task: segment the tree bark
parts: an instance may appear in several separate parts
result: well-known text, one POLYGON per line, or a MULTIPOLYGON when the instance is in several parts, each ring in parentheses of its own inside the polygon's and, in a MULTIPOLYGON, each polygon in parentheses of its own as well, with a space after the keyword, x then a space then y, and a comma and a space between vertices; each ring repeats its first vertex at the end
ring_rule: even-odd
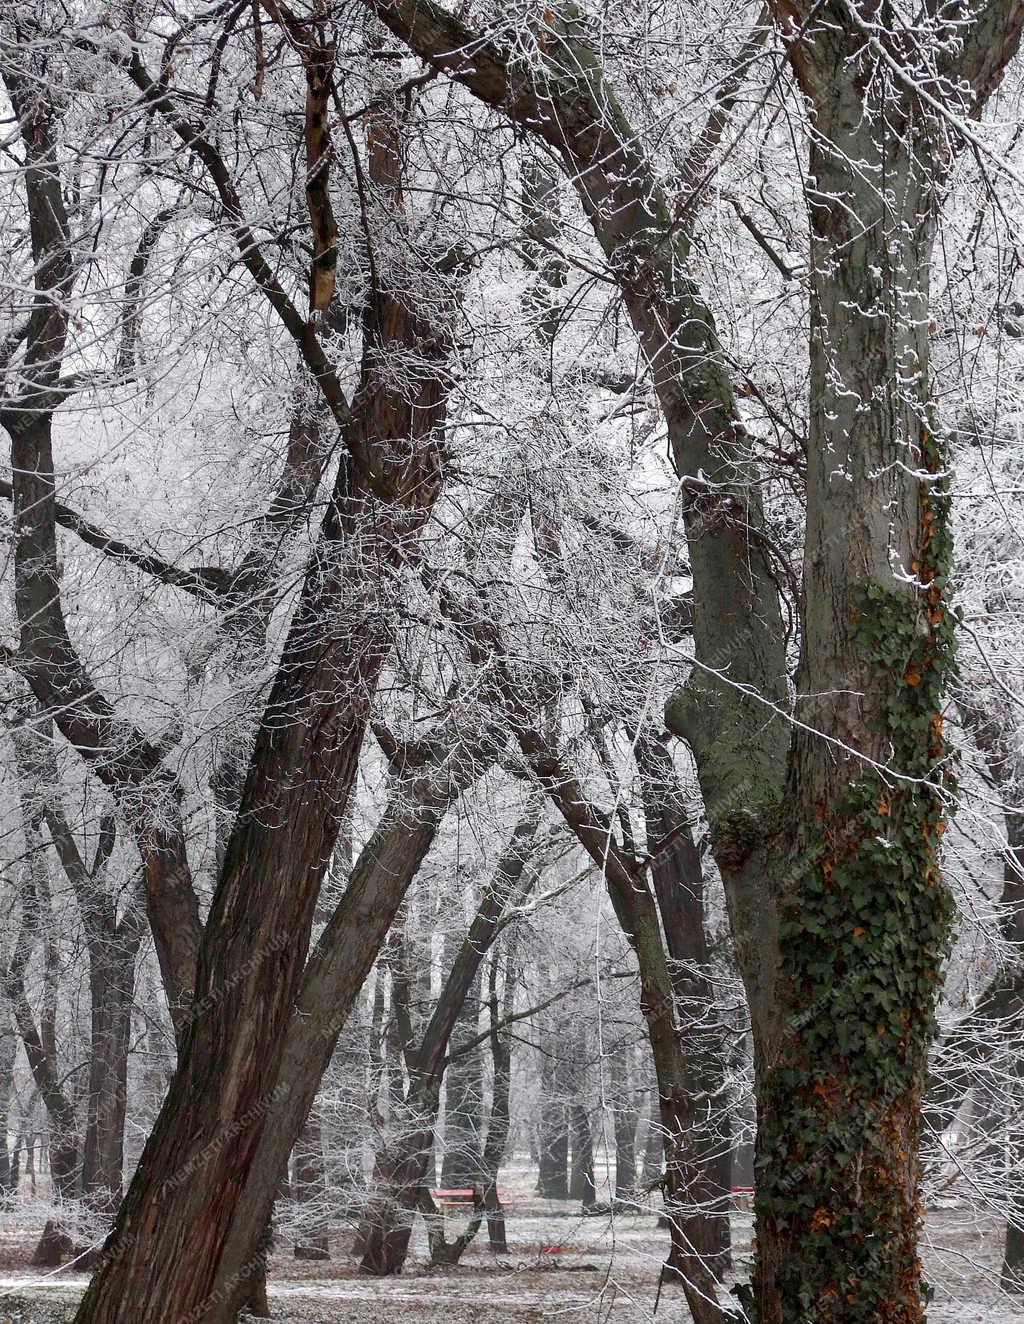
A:
POLYGON ((241 801, 201 944, 195 1002, 189 1015, 176 1074, 121 1211, 105 1257, 79 1308, 78 1324, 115 1324, 141 1312, 155 1324, 191 1316, 214 1324, 226 1319, 228 1292, 216 1283, 238 1197, 252 1169, 271 1106, 290 1086, 282 1072, 288 1024, 301 989, 314 909, 352 785, 374 688, 390 644, 379 600, 389 592, 389 570, 399 564, 430 510, 440 479, 437 447, 445 411, 447 346, 436 325, 425 326, 408 306, 381 294, 369 309, 364 367, 358 407, 349 424, 359 434, 353 445, 368 455, 374 487, 391 486, 387 504, 366 488, 343 461, 258 734, 241 801), (395 394, 380 376, 378 364, 390 352, 414 353, 423 367, 407 397, 395 394))
POLYGON ((259 1260, 259 1238, 270 1213, 290 1155, 305 1122, 341 1032, 412 881, 431 846, 448 806, 490 766, 499 746, 494 732, 486 730, 467 740, 455 722, 424 741, 414 757, 405 750, 399 780, 375 830, 360 853, 341 901, 324 929, 307 966, 302 990, 289 1026, 280 1078, 288 1085, 273 1101, 249 1178, 235 1208, 217 1288, 236 1310, 246 1267, 259 1260), (461 756, 454 771, 447 756, 453 746, 461 747, 461 756))
MULTIPOLYGON (((762 1324, 794 1321, 808 1312, 820 1321, 924 1320, 918 1251, 918 1127, 926 1061, 952 910, 936 861, 952 786, 940 715, 954 648, 947 587, 951 558, 946 447, 934 416, 928 377, 928 285, 939 185, 947 166, 934 112, 918 89, 948 100, 948 85, 930 82, 894 33, 871 37, 859 10, 825 6, 787 51, 814 118, 808 196, 811 226, 811 421, 808 449, 803 631, 789 781, 776 830, 749 854, 746 869, 770 877, 778 905, 780 943, 770 996, 749 978, 758 1078, 757 1258, 753 1299, 762 1324)), ((968 31, 956 75, 973 83, 982 101, 1018 40, 1022 14, 1001 10, 1002 50, 968 31)), ((735 875, 745 850, 720 836, 715 853, 735 875)), ((778 5, 783 27, 795 15, 778 5)))
POLYGON ((715 1010, 715 993, 705 928, 703 868, 666 740, 655 734, 643 732, 636 745, 653 882, 666 942, 682 1052, 682 1065, 694 1110, 691 1130, 673 1142, 686 1149, 697 1175, 693 1192, 706 1218, 705 1245, 710 1269, 720 1281, 730 1262, 730 1170, 731 1132, 726 1091, 727 1052, 715 1010))

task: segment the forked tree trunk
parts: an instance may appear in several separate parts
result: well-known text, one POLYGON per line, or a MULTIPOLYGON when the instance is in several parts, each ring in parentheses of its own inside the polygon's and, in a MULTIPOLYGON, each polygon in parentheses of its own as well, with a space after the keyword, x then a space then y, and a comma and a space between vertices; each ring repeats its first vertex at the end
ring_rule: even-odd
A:
POLYGON ((368 367, 353 446, 367 456, 366 439, 394 491, 387 506, 357 484, 344 460, 257 738, 242 800, 201 945, 196 1000, 183 1038, 178 1069, 125 1201, 105 1257, 79 1308, 79 1324, 118 1324, 141 1313, 154 1324, 169 1324, 195 1311, 210 1321, 226 1319, 226 1294, 215 1286, 240 1189, 249 1177, 271 1106, 291 1088, 280 1075, 289 1024, 301 984, 316 900, 355 775, 372 693, 390 643, 379 613, 379 594, 421 524, 437 491, 436 442, 444 410, 443 345, 406 309, 397 310, 387 302, 371 311, 367 364, 396 337, 425 358, 417 384, 418 404, 392 398, 368 367))
MULTIPOLYGON (((349 1013, 410 884, 433 841, 452 790, 447 784, 443 793, 415 796, 410 810, 408 786, 397 792, 355 865, 345 896, 325 929, 310 960, 302 993, 288 1032, 281 1078, 289 1082, 289 1089, 273 1101, 250 1178, 235 1210, 222 1270, 223 1289, 239 1307, 238 1274, 259 1255, 259 1234, 269 1216, 292 1150, 310 1112, 322 1078, 349 1013)), ((475 775, 469 758, 463 772, 468 781, 475 775)), ((379 1020, 383 1017, 382 982, 377 982, 381 1003, 379 1020)))
MULTIPOLYGON (((428 321, 411 289, 402 298, 392 284, 375 288, 365 308, 364 355, 356 400, 345 416, 344 453, 256 739, 240 803, 200 946, 195 999, 184 1028, 177 1071, 122 1207, 104 1259, 79 1308, 77 1324, 120 1324, 143 1315, 149 1324, 169 1324, 193 1313, 206 1324, 224 1324, 232 1317, 233 1295, 249 1260, 222 1275, 235 1209, 253 1170, 272 1107, 290 1093, 292 1081, 283 1069, 295 1003, 300 998, 317 897, 346 811, 374 691, 392 642, 382 604, 432 507, 441 483, 440 451, 449 387, 447 330, 457 277, 437 276, 428 321), (395 355, 409 368, 397 384, 386 366, 395 355)), ((402 211, 397 130, 387 118, 371 127, 374 180, 394 214, 402 211)), ((243 1231, 248 1255, 269 1209, 243 1231)), ((256 279, 277 299, 257 260, 256 279)), ((142 86, 152 86, 137 64, 131 70, 142 86)), ((177 125, 187 142, 194 142, 193 130, 177 125)), ((269 1174, 273 1196, 282 1172, 269 1174)))

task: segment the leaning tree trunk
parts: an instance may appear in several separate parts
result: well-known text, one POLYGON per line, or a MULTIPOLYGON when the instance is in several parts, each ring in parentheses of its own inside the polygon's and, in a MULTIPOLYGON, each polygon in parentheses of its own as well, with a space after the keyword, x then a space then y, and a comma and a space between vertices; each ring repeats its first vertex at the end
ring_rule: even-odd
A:
POLYGON ((445 351, 408 310, 389 307, 376 309, 369 339, 380 353, 392 337, 404 336, 408 353, 429 342, 436 358, 418 379, 419 405, 393 399, 372 373, 364 384, 352 445, 363 453, 367 437, 381 450, 372 460, 395 486, 391 503, 380 502, 342 467, 255 744, 245 789, 201 945, 196 998, 182 1042, 178 1069, 121 1211, 108 1251, 81 1304, 80 1324, 113 1324, 127 1319, 127 1307, 157 1324, 200 1310, 212 1320, 224 1315, 224 1296, 212 1295, 239 1191, 251 1170, 269 1109, 290 1085, 279 1078, 289 1021, 300 989, 316 899, 354 779, 372 694, 390 644, 379 604, 391 569, 399 563, 437 491, 436 443, 445 395, 438 380, 445 351))
POLYGON ((687 1148, 695 1176, 692 1194, 705 1215, 705 1248, 710 1269, 720 1281, 730 1263, 731 1125, 726 1081, 728 1048, 720 1025, 705 926, 703 867, 667 742, 659 735, 644 731, 638 739, 635 753, 640 772, 652 876, 670 962, 669 966, 689 1093, 694 1105, 692 1129, 676 1143, 687 1148))

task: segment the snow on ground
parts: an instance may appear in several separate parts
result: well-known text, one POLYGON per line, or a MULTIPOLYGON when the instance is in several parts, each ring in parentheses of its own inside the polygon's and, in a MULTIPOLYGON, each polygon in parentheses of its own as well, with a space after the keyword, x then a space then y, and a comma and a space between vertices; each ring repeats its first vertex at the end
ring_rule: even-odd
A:
MULTIPOLYGON (((690 1316, 679 1292, 665 1290, 654 1315, 657 1274, 667 1248, 667 1232, 658 1229, 655 1214, 581 1217, 576 1205, 542 1200, 532 1194, 532 1177, 524 1170, 502 1175, 515 1194, 516 1204, 508 1216, 508 1255, 492 1256, 482 1233, 456 1269, 429 1270, 422 1230, 418 1227, 406 1272, 398 1278, 379 1280, 358 1275, 351 1253, 352 1228, 334 1228, 331 1262, 295 1261, 288 1243, 277 1245, 271 1262, 270 1299, 275 1319, 288 1324, 517 1324, 541 1320, 557 1324, 684 1324, 690 1316)), ((1024 1303, 1014 1303, 999 1291, 997 1277, 1003 1225, 964 1207, 932 1211, 926 1218, 924 1260, 936 1294, 929 1312, 929 1324, 1024 1324, 1024 1303)), ((64 1271, 49 1276, 25 1267, 40 1226, 36 1208, 0 1214, 0 1324, 65 1324, 86 1282, 85 1276, 64 1271)), ((750 1263, 751 1215, 739 1212, 733 1219, 735 1266, 731 1283, 747 1276, 750 1263)))

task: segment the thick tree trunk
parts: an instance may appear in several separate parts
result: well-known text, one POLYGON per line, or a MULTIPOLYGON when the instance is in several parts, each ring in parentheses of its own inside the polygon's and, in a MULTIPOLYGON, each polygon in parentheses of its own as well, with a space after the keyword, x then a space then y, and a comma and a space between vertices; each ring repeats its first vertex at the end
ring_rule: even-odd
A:
POLYGON ((308 1115, 339 1036, 406 893, 430 847, 449 803, 489 765, 495 749, 490 732, 483 735, 478 745, 466 747, 454 780, 446 770, 434 777, 431 770, 444 769, 447 733, 439 734, 432 755, 424 750, 422 775, 396 789, 375 830, 359 856, 342 899, 318 941, 308 965, 301 994, 288 1031, 281 1078, 289 1086, 272 1102, 251 1174, 236 1207, 217 1286, 238 1306, 237 1290, 245 1267, 258 1255, 258 1241, 287 1168, 289 1157, 308 1115))
MULTIPOLYGON (((929 156, 927 115, 856 37, 816 29, 814 44, 790 53, 816 112, 811 154, 811 424, 808 448, 805 610, 793 755, 779 829, 764 850, 720 824, 714 847, 734 897, 766 875, 779 905, 777 966, 745 965, 755 1036, 758 1118, 754 1303, 759 1324, 924 1321, 919 1258, 918 1132, 920 1103, 952 908, 936 862, 946 811, 941 705, 952 656, 952 624, 945 598, 950 562, 944 448, 932 417, 928 383, 928 273, 934 229, 936 167, 929 156)), ((749 918, 733 913, 734 924, 749 934, 749 918)))
POLYGON ((239 1193, 250 1173, 271 1107, 292 1085, 281 1073, 289 1022, 299 993, 316 900, 347 803, 376 681, 390 645, 378 604, 391 568, 403 557, 437 490, 436 443, 446 395, 438 378, 446 349, 406 308, 397 311, 386 301, 367 340, 376 354, 402 338, 409 353, 431 344, 436 361, 417 379, 418 404, 394 398, 371 374, 363 385, 357 449, 370 437, 381 452, 375 459, 396 487, 390 507, 349 484, 348 465, 343 464, 272 689, 200 950, 197 996, 183 1039, 179 1067, 122 1208, 106 1255, 79 1308, 79 1324, 113 1324, 142 1313, 155 1324, 190 1315, 216 1322, 226 1318, 227 1293, 215 1286, 239 1193))

